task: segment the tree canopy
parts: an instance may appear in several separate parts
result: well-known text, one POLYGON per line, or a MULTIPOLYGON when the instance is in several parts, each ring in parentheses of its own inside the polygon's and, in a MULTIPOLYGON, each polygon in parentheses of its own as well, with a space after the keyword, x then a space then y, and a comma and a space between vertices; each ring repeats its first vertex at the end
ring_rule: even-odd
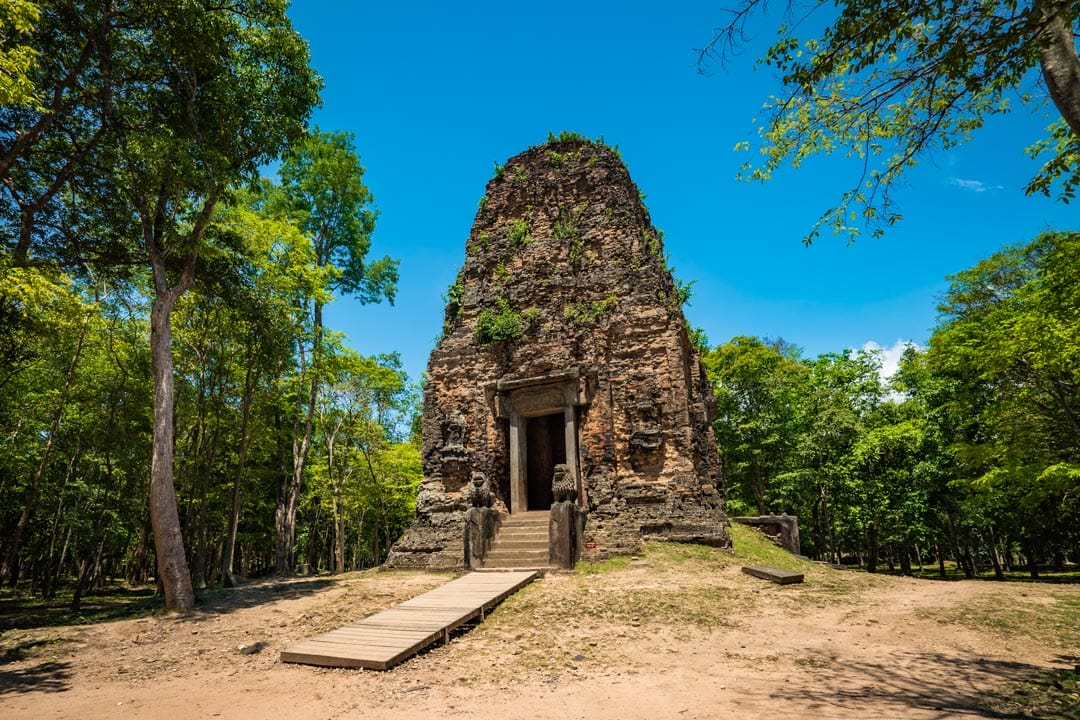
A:
MULTIPOLYGON (((1072 198, 1080 178, 1080 66, 1073 31, 1080 17, 1080 5, 1062 0, 951 0, 942 3, 923 0, 844 0, 837 2, 790 0, 776 40, 758 63, 779 72, 783 89, 767 101, 757 147, 762 160, 745 164, 739 174, 743 179, 766 180, 785 163, 796 167, 813 155, 837 153, 860 160, 861 173, 835 206, 824 213, 803 241, 810 243, 824 226, 855 239, 865 228, 878 235, 901 218, 892 198, 893 188, 902 175, 933 150, 950 148, 969 139, 990 117, 1009 112, 1018 105, 1031 109, 1052 100, 1060 116, 1042 140, 1026 150, 1045 161, 1025 190, 1050 195, 1056 186, 1063 202, 1072 198), (1047 90, 1035 88, 1035 72, 1047 90), (826 24, 820 33, 810 29, 826 24)), ((700 55, 699 67, 712 60, 727 61, 746 39, 751 18, 768 7, 768 0, 743 0, 727 24, 717 29, 700 55)), ((750 142, 738 146, 749 151, 750 142)))

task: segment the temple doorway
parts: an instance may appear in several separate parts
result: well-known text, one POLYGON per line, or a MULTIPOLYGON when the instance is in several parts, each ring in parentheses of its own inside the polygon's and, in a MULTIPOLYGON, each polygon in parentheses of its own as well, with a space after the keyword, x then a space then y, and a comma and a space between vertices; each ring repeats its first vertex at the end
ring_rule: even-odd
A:
POLYGON ((567 462, 566 457, 566 442, 565 417, 563 412, 528 418, 526 422, 526 468, 527 510, 549 510, 554 501, 551 484, 555 465, 567 462))

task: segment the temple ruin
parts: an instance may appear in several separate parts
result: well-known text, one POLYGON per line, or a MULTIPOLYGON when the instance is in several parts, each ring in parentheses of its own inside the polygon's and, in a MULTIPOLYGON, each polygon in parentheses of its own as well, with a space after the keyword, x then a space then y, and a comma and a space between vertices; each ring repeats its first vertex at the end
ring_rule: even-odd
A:
POLYGON ((683 292, 666 265, 662 241, 620 156, 603 144, 566 136, 512 157, 489 182, 466 245, 466 263, 448 292, 443 333, 429 360, 424 395, 422 441, 424 479, 417 500, 416 521, 393 548, 387 563, 397 567, 461 567, 465 517, 478 494, 502 514, 546 510, 555 502, 551 480, 560 465, 559 482, 575 486, 569 496, 585 513, 585 555, 597 557, 639 551, 644 539, 661 538, 730 546, 719 463, 710 421, 711 388, 689 335, 681 308, 683 292))

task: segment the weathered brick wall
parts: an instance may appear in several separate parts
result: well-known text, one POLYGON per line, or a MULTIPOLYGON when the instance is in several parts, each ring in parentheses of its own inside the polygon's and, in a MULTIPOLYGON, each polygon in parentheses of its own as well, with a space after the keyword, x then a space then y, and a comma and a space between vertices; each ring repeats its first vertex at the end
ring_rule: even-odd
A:
POLYGON ((620 157, 603 145, 574 140, 535 147, 511 159, 489 184, 466 245, 466 261, 449 296, 443 335, 429 361, 423 411, 423 484, 418 498, 416 522, 390 553, 394 566, 461 565, 466 485, 475 470, 488 476, 498 497, 496 506, 505 511, 511 506, 510 424, 505 413, 512 386, 533 383, 537 397, 517 402, 544 402, 547 395, 568 394, 577 425, 577 464, 583 504, 589 512, 586 534, 595 555, 635 551, 649 535, 729 545, 718 459, 709 421, 710 387, 689 339, 675 284, 664 262, 662 242, 620 157), (484 314, 518 322, 519 337, 484 344, 476 327, 484 314))

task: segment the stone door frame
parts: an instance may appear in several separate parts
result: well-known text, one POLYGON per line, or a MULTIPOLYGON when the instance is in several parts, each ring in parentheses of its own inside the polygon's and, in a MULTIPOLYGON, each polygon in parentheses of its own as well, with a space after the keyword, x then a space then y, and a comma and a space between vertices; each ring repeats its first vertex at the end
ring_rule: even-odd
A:
POLYGON ((527 490, 527 443, 526 422, 531 418, 562 413, 565 438, 566 461, 578 487, 578 497, 582 498, 582 490, 578 454, 577 415, 576 408, 588 404, 587 384, 577 368, 563 372, 521 379, 504 378, 493 384, 496 416, 509 421, 510 514, 528 511, 527 490))

